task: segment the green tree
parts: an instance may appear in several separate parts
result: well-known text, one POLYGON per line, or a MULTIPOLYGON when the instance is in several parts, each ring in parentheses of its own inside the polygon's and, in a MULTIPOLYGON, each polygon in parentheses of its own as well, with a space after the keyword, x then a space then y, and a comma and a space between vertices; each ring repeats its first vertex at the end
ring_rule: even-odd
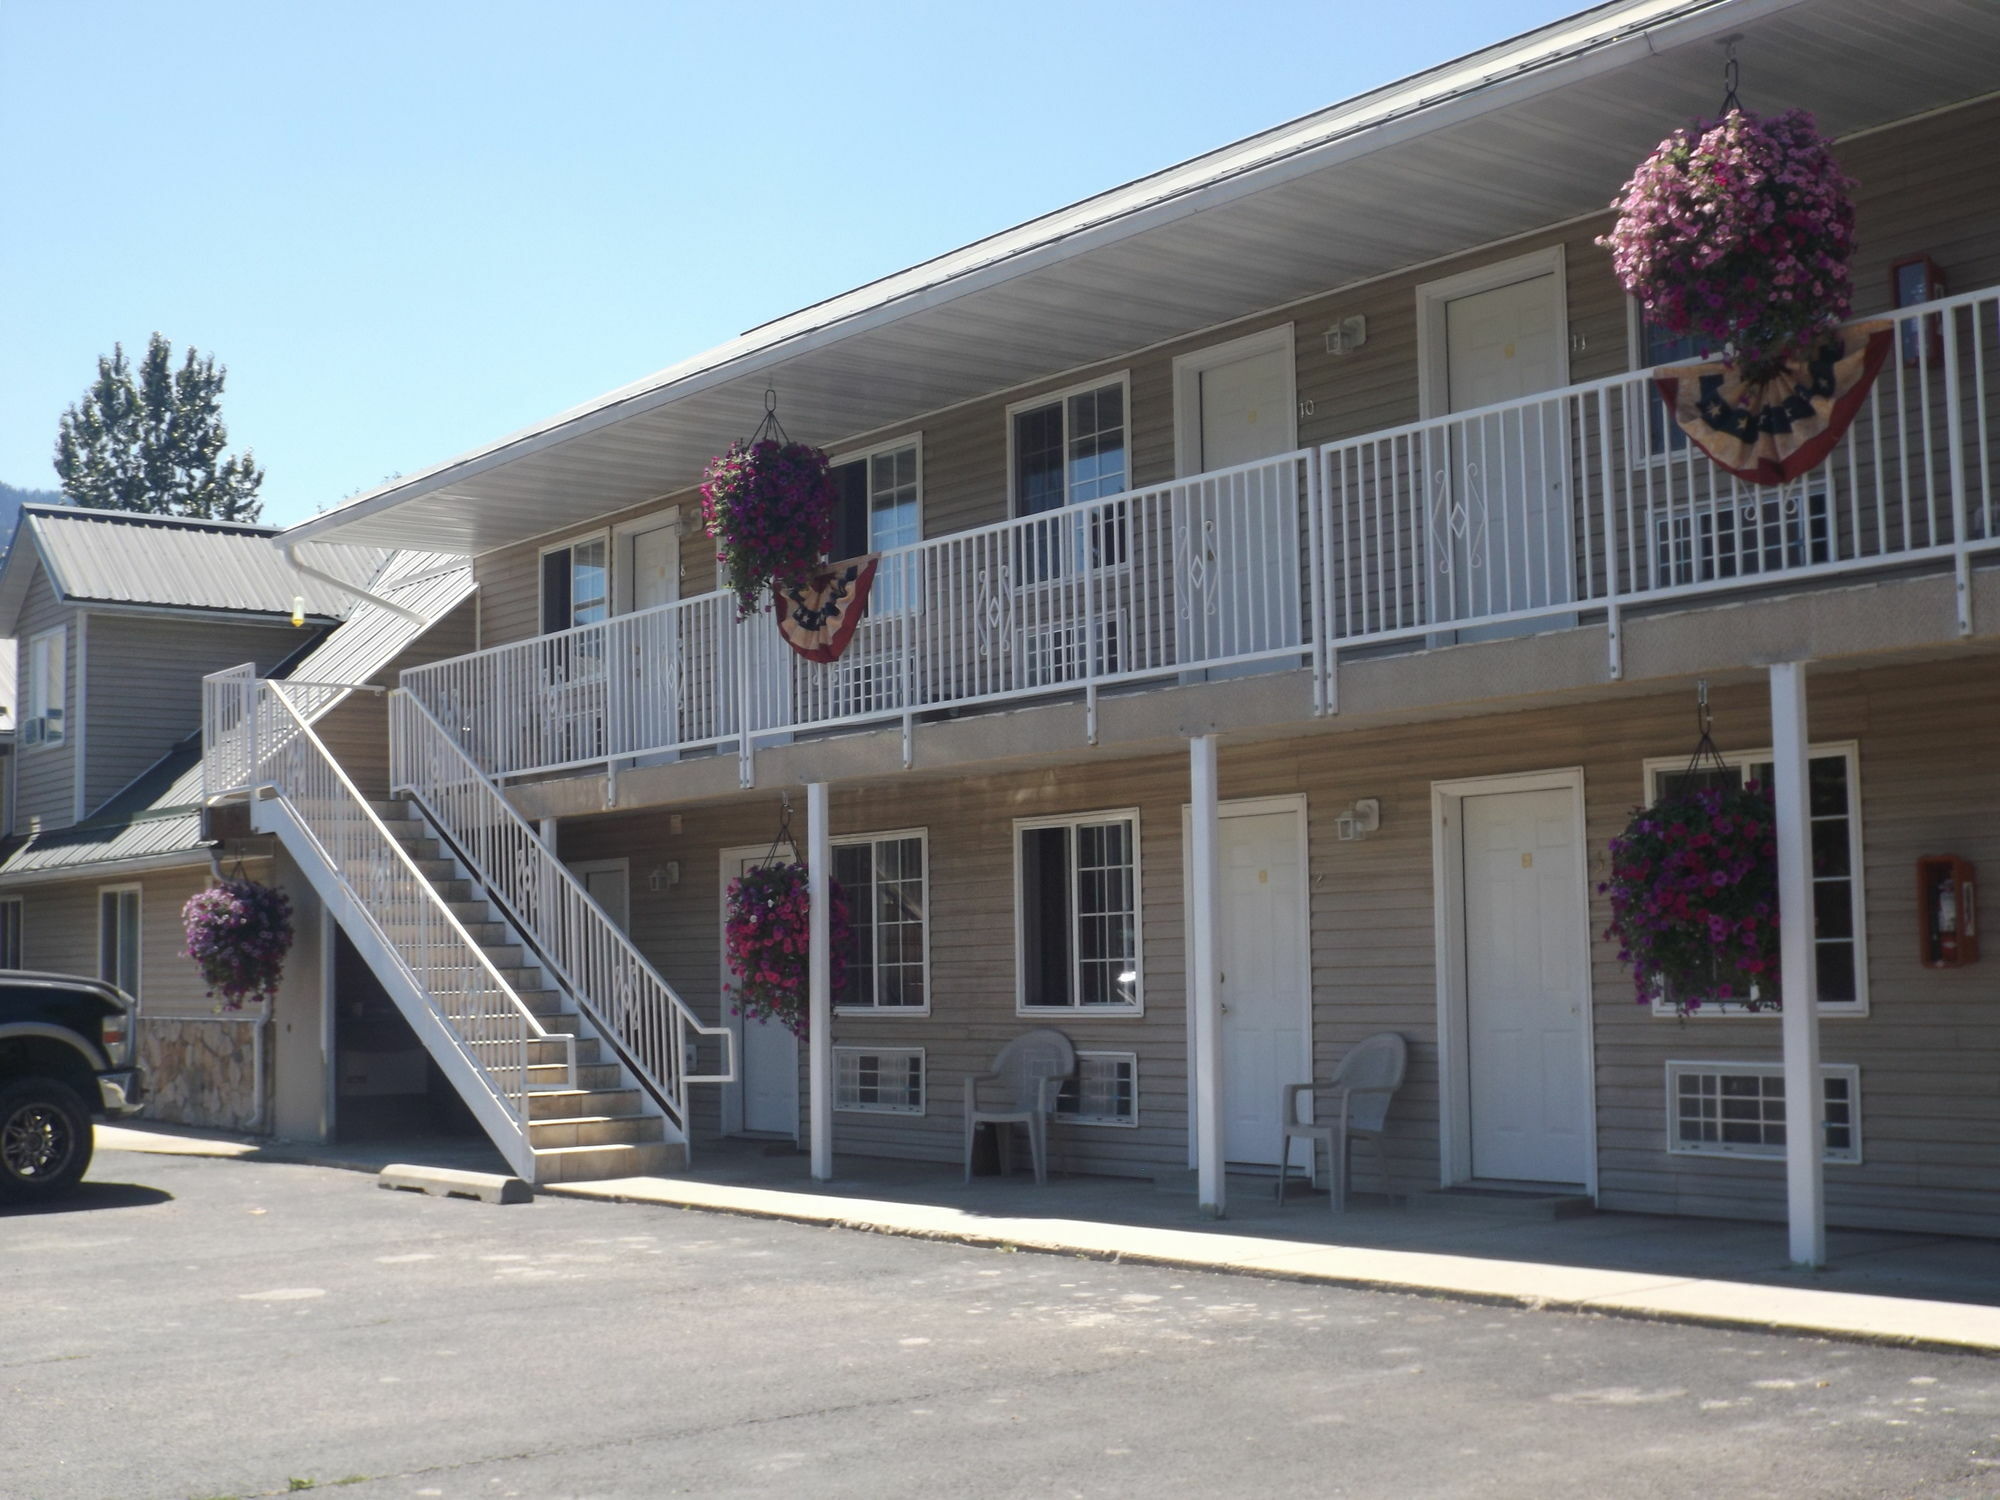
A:
POLYGON ((228 440, 219 405, 227 370, 189 346, 178 368, 173 365, 171 342, 156 332, 152 334, 136 380, 120 343, 110 358, 99 357, 97 380, 60 420, 54 463, 65 496, 80 506, 254 522, 262 512, 258 492, 264 477, 251 452, 223 457, 228 440))

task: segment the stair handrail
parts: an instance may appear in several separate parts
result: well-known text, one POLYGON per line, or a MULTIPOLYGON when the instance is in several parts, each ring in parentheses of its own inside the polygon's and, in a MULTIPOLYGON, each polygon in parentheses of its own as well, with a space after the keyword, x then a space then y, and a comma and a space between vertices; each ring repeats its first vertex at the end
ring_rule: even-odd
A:
MULTIPOLYGON (((562 1043, 565 1086, 575 1087, 575 1036, 549 1031, 522 999, 320 739, 281 682, 251 679, 255 689, 245 735, 250 789, 283 802, 345 888, 353 894, 356 912, 425 998, 462 1057, 526 1140, 529 1122, 530 1044, 537 1042, 562 1043), (439 974, 452 978, 460 1014, 439 1003, 439 974), (492 1056, 513 1053, 511 1085, 497 1070, 492 1056), (288 754, 303 762, 289 776, 282 760, 288 754), (396 938, 390 927, 415 928, 415 937, 396 938), (420 963, 412 960, 412 950, 430 956, 420 963)), ((238 672, 230 685, 241 692, 244 680, 238 672)))
POLYGON ((423 702, 400 687, 390 694, 391 786, 417 799, 481 885, 504 907, 641 1082, 684 1130, 688 1127, 689 1085, 735 1081, 735 1037, 728 1026, 705 1024, 670 985, 423 702), (718 1039, 725 1064, 721 1072, 700 1075, 687 1071, 684 1051, 691 1035, 718 1039))

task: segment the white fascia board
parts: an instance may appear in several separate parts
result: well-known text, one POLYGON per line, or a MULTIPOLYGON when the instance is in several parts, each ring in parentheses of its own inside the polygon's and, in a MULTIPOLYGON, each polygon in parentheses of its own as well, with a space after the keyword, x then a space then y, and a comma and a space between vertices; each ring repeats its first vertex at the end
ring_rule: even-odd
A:
POLYGON ((1252 157, 1204 174, 1189 169, 1224 152, 1203 157, 884 279, 878 296, 849 312, 837 311, 859 292, 836 297, 536 424, 297 523, 283 534, 290 540, 314 538, 623 420, 1083 254, 1300 177, 1623 66, 1640 57, 1698 41, 1809 0, 1651 0, 1620 9, 1616 25, 1577 25, 1514 53, 1498 48, 1478 54, 1478 72, 1430 73, 1268 134, 1269 144, 1252 157), (1129 205, 1111 205, 1119 193, 1153 184, 1156 192, 1129 205), (955 270, 950 265, 984 247, 991 251, 955 270), (913 280, 935 265, 938 275, 930 281, 913 280))

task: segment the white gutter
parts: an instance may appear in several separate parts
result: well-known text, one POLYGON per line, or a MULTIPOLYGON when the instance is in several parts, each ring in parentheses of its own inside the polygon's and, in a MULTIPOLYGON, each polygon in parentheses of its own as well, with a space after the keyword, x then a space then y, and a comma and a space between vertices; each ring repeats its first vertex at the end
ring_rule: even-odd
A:
POLYGON ((281 552, 290 566, 307 576, 335 587, 352 596, 378 605, 422 628, 428 628, 432 622, 419 613, 381 595, 304 562, 296 555, 300 542, 286 541, 279 544, 281 552))

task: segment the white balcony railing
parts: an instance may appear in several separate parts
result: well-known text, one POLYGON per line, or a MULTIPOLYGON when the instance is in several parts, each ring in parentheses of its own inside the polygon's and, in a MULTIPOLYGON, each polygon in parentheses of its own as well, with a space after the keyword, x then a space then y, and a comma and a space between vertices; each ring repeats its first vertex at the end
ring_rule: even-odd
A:
POLYGON ((1971 558, 2000 544, 2000 290, 1986 289, 1896 313, 1896 347, 1847 434, 1826 464, 1787 486, 1757 489, 1730 479, 1683 439, 1663 413, 1649 372, 1621 375, 924 542, 884 554, 874 608, 837 664, 810 664, 787 650, 768 616, 736 622, 732 597, 720 592, 403 672, 402 681, 489 774, 509 777, 729 746, 741 756, 747 785, 755 745, 804 730, 903 720, 931 711, 1080 692, 1093 719, 1099 688, 1309 663, 1318 707, 1332 707, 1338 653, 1394 640, 1440 643, 1600 620, 1609 626, 1612 671, 1619 671, 1621 615, 1633 606, 1892 566, 1951 566, 1958 573, 1961 629, 1969 629, 1971 558))

